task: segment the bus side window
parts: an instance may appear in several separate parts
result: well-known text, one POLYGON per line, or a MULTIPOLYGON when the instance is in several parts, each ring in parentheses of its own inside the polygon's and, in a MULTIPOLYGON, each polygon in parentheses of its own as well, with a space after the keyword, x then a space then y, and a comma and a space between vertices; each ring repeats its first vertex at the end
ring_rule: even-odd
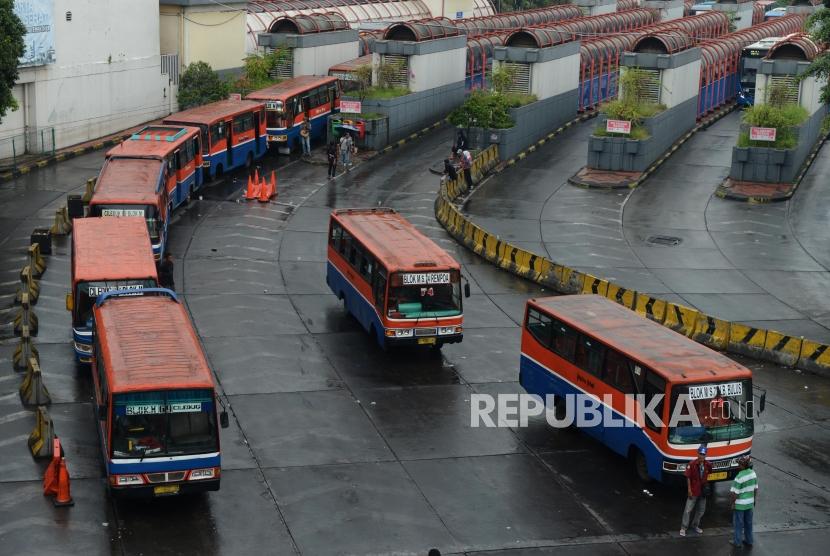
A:
POLYGON ((581 335, 576 346, 576 353, 574 362, 579 368, 596 376, 601 376, 602 367, 605 353, 605 346, 597 341, 581 335))
MULTIPOLYGON (((647 370, 646 373, 644 389, 645 399, 645 404, 648 406, 655 396, 660 396, 660 401, 654 407, 654 412, 662 422, 664 408, 666 383, 664 379, 656 374, 652 370, 647 370)), ((646 425, 653 430, 657 431, 661 430, 661 422, 654 422, 647 413, 645 419, 646 425)))
POLYGON ((330 243, 336 250, 339 246, 342 238, 343 232, 342 228, 337 222, 332 222, 330 232, 330 243))
POLYGON ((357 241, 353 240, 351 243, 349 254, 349 261, 353 268, 358 269, 358 262, 363 252, 362 248, 357 241))
POLYGON ((552 329, 553 335, 553 351, 567 360, 574 362, 576 345, 578 337, 577 333, 571 328, 560 321, 554 320, 552 329))
POLYGON ((350 250, 352 241, 350 234, 345 230, 343 230, 341 239, 338 250, 341 255, 346 256, 347 250, 350 250))
POLYGON ((382 313, 383 310, 384 300, 386 288, 387 278, 384 271, 376 266, 373 278, 373 290, 375 305, 382 313))
POLYGON ((552 346, 552 319, 548 316, 530 307, 527 312, 526 327, 533 337, 549 350, 552 346))
POLYGON ((603 375, 603 380, 625 394, 636 394, 636 389, 632 378, 631 369, 631 362, 623 355, 612 349, 607 349, 603 375))

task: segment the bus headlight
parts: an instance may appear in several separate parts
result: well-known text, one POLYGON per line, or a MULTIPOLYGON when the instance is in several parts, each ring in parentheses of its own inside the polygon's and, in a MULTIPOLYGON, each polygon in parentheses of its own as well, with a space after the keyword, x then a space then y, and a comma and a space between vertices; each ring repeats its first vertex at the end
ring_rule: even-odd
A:
POLYGON ((73 342, 74 344, 75 350, 80 353, 89 354, 93 353, 92 352, 92 346, 90 345, 81 344, 77 342, 73 342))
POLYGON ((142 475, 138 474, 129 474, 125 475, 115 475, 111 477, 111 481, 113 485, 118 486, 124 486, 137 485, 144 484, 144 480, 142 475))
POLYGON ((412 337, 414 334, 414 329, 408 328, 404 329, 386 329, 386 336, 389 337, 401 338, 412 337))
POLYGON ((445 327, 438 327, 438 334, 441 335, 460 334, 462 331, 462 327, 458 326, 449 326, 445 327))
POLYGON ((218 474, 218 469, 213 467, 209 468, 195 469, 191 471, 189 476, 189 480, 197 480, 210 479, 215 478, 218 474))

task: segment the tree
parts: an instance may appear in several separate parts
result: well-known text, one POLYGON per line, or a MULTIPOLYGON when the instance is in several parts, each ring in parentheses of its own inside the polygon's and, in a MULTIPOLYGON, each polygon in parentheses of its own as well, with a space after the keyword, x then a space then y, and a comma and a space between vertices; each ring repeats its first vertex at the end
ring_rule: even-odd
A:
MULTIPOLYGON (((822 89, 821 100, 825 103, 830 103, 830 84, 827 83, 830 79, 830 51, 825 50, 811 63, 806 73, 801 75, 800 80, 810 76, 825 80, 825 84, 822 89)), ((816 43, 830 44, 830 9, 823 8, 809 17, 806 28, 809 30, 811 36, 816 43)))
POLYGON ((26 33, 26 28, 13 10, 13 0, 0 0, 0 123, 6 114, 8 109, 16 110, 18 106, 12 94, 13 87, 18 78, 18 59, 23 56, 25 49, 24 37, 26 33))
POLYGON ((241 77, 231 84, 235 92, 239 92, 244 95, 257 90, 262 89, 278 82, 280 80, 276 77, 278 66, 284 62, 291 53, 290 49, 280 47, 265 55, 253 54, 246 57, 243 63, 243 71, 241 77))
POLYGON ((179 106, 182 110, 224 99, 228 97, 229 90, 228 86, 211 67, 208 63, 199 61, 189 64, 181 76, 178 95, 179 106))
POLYGON ((364 100, 368 91, 372 86, 372 76, 373 70, 371 64, 365 64, 356 68, 354 72, 355 79, 358 89, 358 95, 361 102, 364 100))

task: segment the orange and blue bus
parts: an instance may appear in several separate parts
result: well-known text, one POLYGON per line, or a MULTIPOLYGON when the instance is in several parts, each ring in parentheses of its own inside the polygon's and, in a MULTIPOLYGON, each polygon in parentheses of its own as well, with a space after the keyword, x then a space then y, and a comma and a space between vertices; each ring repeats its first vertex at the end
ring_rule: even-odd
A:
MULTIPOLYGON (((461 342, 463 337, 462 277, 459 263, 394 210, 387 208, 341 209, 331 212, 327 253, 327 284, 355 317, 383 348, 401 345, 426 345, 440 348, 443 344, 461 342)), ((469 297, 469 284, 465 284, 464 295, 469 297)))
POLYGON ((102 294, 95 302, 92 371, 95 392, 93 402, 110 491, 117 496, 156 497, 219 490, 221 470, 219 427, 227 427, 228 419, 217 393, 212 373, 185 308, 170 290, 155 288, 136 296, 132 290, 119 290, 102 294))
POLYGON ((203 185, 203 161, 201 145, 200 131, 198 127, 180 126, 152 125, 144 128, 108 152, 102 174, 106 169, 107 164, 114 160, 149 160, 162 162, 163 167, 158 176, 159 181, 165 185, 170 210, 180 205, 190 198, 203 185))
POLYGON ((221 177, 223 173, 242 166, 250 167, 255 159, 261 158, 267 152, 267 134, 265 124, 265 109, 263 103, 243 100, 222 100, 173 114, 163 120, 163 124, 197 127, 201 130, 201 143, 204 173, 211 178, 221 177))
MULTIPOLYGON (((141 217, 145 219, 153 254, 156 260, 160 260, 166 244, 170 207, 166 185, 167 168, 165 160, 157 158, 146 158, 122 156, 111 156, 112 150, 107 157, 97 179, 94 192, 89 204, 89 217, 141 217)), ((170 180, 175 181, 176 177, 171 175, 170 180)))
POLYGON ((66 307, 72 316, 73 342, 76 357, 79 362, 90 363, 92 350, 92 313, 95 300, 103 293, 116 290, 139 291, 146 288, 158 287, 157 270, 145 219, 136 216, 115 219, 95 218, 76 219, 73 224, 71 250, 71 289, 66 298, 66 307))
POLYGON ((287 153, 294 149, 300 149, 300 129, 303 122, 307 117, 311 127, 311 140, 325 139, 327 115, 339 112, 341 91, 338 79, 334 77, 300 76, 248 94, 246 99, 265 103, 266 121, 269 145, 275 143, 280 153, 287 153))
MULTIPOLYGON (((567 407, 568 399, 593 399, 603 407, 600 422, 580 428, 615 452, 630 459, 638 476, 644 480, 668 481, 674 476, 681 477, 700 446, 706 444, 713 471, 708 478, 712 481, 732 479, 738 470, 738 458, 749 454, 752 446, 754 408, 751 372, 742 365, 684 336, 600 296, 576 295, 535 299, 527 301, 521 341, 520 383, 528 393, 544 397, 553 396, 553 409, 560 417, 573 408, 567 407)), ((762 411, 765 400, 763 396, 759 405, 762 411)))

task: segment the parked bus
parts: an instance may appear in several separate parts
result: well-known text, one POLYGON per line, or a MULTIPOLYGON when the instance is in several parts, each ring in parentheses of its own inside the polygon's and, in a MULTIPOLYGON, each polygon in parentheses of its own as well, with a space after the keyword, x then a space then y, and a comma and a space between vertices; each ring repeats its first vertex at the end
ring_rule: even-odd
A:
POLYGON ((762 60, 773 46, 782 39, 780 37, 769 37, 745 47, 741 53, 740 66, 740 91, 738 95, 737 102, 738 106, 742 107, 746 107, 754 105, 755 95, 756 75, 762 60))
MULTIPOLYGON (((640 479, 664 481, 683 474, 701 444, 706 444, 713 469, 708 480, 721 481, 733 478, 738 470, 738 457, 750 454, 753 432, 753 410, 752 375, 748 369, 724 356, 603 297, 592 295, 575 295, 528 300, 521 340, 520 383, 528 393, 545 396, 553 393, 556 413, 564 417, 567 395, 586 395, 598 400, 603 410, 600 423, 581 428, 619 454, 630 458, 640 479), (643 407, 651 407, 660 419, 640 418, 643 407), (673 412, 686 407, 686 414, 673 412), (690 406, 698 417, 696 424, 690 406), (671 419, 672 414, 683 419, 671 419)), ((762 395, 759 406, 762 411, 766 399, 762 395)))
MULTIPOLYGON (((434 242, 425 236, 393 209, 385 208, 335 210, 331 213, 327 254, 327 284, 368 332, 376 338, 381 347, 404 345, 427 345, 440 348, 443 344, 461 342, 463 335, 463 320, 460 265, 434 242)), ((469 297, 469 284, 465 284, 464 294, 469 297)))
POLYGON ((92 351, 92 316, 93 306, 98 296, 108 291, 121 290, 139 291, 145 288, 158 288, 158 279, 156 266, 145 220, 136 216, 115 219, 95 218, 76 219, 73 224, 71 250, 71 289, 66 298, 66 307, 72 316, 73 341, 75 354, 78 362, 90 363, 92 351))
MULTIPOLYGON (((112 156, 112 150, 107 157, 97 179, 94 192, 89 204, 89 217, 141 217, 145 219, 153 254, 156 260, 160 260, 166 244, 170 205, 165 179, 167 172, 166 162, 161 159, 112 156)), ((172 175, 171 180, 177 179, 172 175)))
POLYGON ((339 111, 341 93, 338 79, 334 77, 300 76, 251 93, 245 99, 265 102, 267 130, 269 143, 276 142, 279 152, 286 154, 292 150, 300 148, 300 129, 304 119, 308 118, 311 126, 311 141, 326 137, 326 123, 328 115, 339 111))
POLYGON ((345 93, 357 91, 360 87, 357 72, 358 68, 366 66, 371 69, 373 58, 373 54, 369 54, 334 65, 329 68, 328 75, 337 78, 340 82, 341 89, 345 93))
POLYGON ((225 411, 218 412, 219 401, 211 371, 186 310, 171 290, 147 288, 141 296, 123 296, 124 290, 104 293, 97 299, 94 309, 94 335, 92 369, 95 394, 93 399, 109 486, 113 495, 151 497, 219 490, 221 472, 219 434, 219 425, 226 428, 228 416, 225 411))
POLYGON ((265 127, 264 103, 242 100, 222 100, 170 115, 162 122, 167 125, 180 125, 200 128, 203 165, 205 178, 215 178, 226 172, 242 166, 250 167, 255 159, 261 158, 267 152, 267 135, 265 127))
POLYGON ((146 127, 134 134, 127 140, 112 149, 107 153, 102 175, 107 169, 107 165, 116 160, 148 160, 163 163, 156 174, 159 183, 164 183, 170 209, 177 207, 190 198, 203 184, 203 162, 201 146, 200 132, 197 127, 156 125, 146 127))

